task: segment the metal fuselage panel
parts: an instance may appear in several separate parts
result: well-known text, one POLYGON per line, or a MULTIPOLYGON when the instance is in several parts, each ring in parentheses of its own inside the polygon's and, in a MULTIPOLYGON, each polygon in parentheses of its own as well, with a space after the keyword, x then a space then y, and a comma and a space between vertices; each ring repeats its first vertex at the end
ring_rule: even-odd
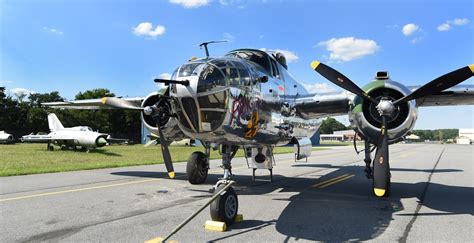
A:
POLYGON ((307 94, 306 90, 290 76, 286 70, 266 53, 262 53, 262 58, 268 58, 268 62, 272 65, 270 70, 266 70, 256 63, 234 56, 229 56, 221 58, 199 60, 187 63, 178 68, 171 79, 191 81, 189 86, 170 84, 170 95, 172 99, 172 107, 177 116, 179 127, 188 137, 204 141, 225 144, 256 145, 283 145, 289 143, 293 138, 310 137, 314 134, 321 124, 321 119, 307 120, 290 110, 296 101, 296 97, 307 94), (261 82, 255 81, 264 76, 268 77, 268 82, 261 82))

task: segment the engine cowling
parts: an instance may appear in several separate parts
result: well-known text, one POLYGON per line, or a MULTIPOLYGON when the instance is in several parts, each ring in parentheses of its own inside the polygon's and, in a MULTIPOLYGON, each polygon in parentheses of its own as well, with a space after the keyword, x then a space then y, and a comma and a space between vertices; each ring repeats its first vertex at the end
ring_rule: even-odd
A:
MULTIPOLYGON (((352 127, 363 139, 372 143, 377 143, 380 136, 382 119, 376 108, 376 104, 356 96, 353 103, 353 107, 349 113, 349 118, 352 127)), ((415 101, 413 100, 398 105, 395 112, 389 117, 387 127, 389 143, 393 143, 398 141, 410 131, 412 130, 415 124, 418 114, 415 101)), ((364 86, 362 89, 372 97, 378 100, 382 97, 386 97, 393 101, 394 101, 410 93, 410 90, 400 83, 388 79, 386 80, 376 80, 364 86)))
MULTIPOLYGON (((177 119, 174 117, 169 117, 172 113, 171 106, 170 102, 159 93, 155 92, 148 95, 142 102, 141 106, 144 107, 155 105, 159 100, 164 99, 162 103, 165 107, 164 106, 164 111, 168 114, 167 118, 161 120, 161 127, 166 140, 171 141, 178 141, 184 139, 185 137, 184 133, 179 128, 177 119)), ((142 112, 141 117, 143 123, 146 129, 155 134, 158 135, 158 131, 156 121, 151 116, 147 115, 142 112)))

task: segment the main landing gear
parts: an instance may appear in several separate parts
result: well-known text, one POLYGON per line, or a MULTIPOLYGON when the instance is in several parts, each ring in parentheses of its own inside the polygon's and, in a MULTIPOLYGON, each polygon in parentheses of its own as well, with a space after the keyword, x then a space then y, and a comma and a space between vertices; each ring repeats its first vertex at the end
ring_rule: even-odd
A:
MULTIPOLYGON (((374 172, 375 174, 379 171, 375 171, 377 167, 372 165, 371 152, 370 143, 366 141, 365 142, 365 147, 364 151, 365 153, 365 157, 364 161, 366 166, 365 169, 366 177, 373 180, 372 188, 375 196, 380 198, 380 196, 375 193, 376 186, 375 188, 374 172)), ((381 196, 383 197, 387 197, 390 195, 391 183, 391 175, 392 174, 388 173, 385 179, 386 186, 385 189, 385 193, 381 196)), ((373 163, 378 163, 374 159, 373 163)))

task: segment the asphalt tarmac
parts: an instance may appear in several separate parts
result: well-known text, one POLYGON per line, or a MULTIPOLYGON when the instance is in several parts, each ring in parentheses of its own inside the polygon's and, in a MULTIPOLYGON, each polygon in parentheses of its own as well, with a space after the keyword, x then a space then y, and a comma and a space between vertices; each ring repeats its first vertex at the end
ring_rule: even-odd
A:
MULTIPOLYGON (((390 197, 381 199, 372 196, 372 181, 365 179, 363 154, 356 155, 351 146, 339 147, 331 150, 315 151, 309 161, 295 163, 291 154, 275 156, 276 160, 273 182, 268 182, 268 171, 262 170, 257 171, 257 182, 252 181, 252 171, 248 169, 244 159, 234 159, 233 165, 239 202, 239 213, 243 214, 244 222, 232 224, 226 232, 214 232, 205 230, 203 226, 206 220, 211 219, 207 208, 171 239, 180 242, 203 242, 207 241, 234 242, 359 241, 363 240, 388 241, 472 242, 474 238, 474 199, 473 180, 474 146, 465 145, 401 144, 391 146, 390 161, 392 169, 392 192, 390 197)), ((164 165, 142 166, 0 178, 0 242, 46 241, 55 242, 142 242, 164 236, 202 205, 213 195, 208 191, 221 175, 220 161, 213 159, 207 183, 202 185, 192 185, 187 182, 185 172, 185 163, 175 164, 177 178, 167 180, 164 165)))

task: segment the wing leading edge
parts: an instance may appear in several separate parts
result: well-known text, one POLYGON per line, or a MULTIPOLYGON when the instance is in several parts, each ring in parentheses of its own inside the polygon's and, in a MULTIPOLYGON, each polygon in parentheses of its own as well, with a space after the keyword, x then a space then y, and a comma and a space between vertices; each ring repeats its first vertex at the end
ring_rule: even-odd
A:
MULTIPOLYGON (((114 97, 106 97, 98 99, 90 99, 70 101, 60 102, 51 102, 43 103, 41 104, 52 108, 65 109, 72 109, 87 110, 110 109, 122 109, 121 107, 117 107, 110 104, 105 100, 108 98, 119 99, 114 97)), ((133 98, 121 98, 119 100, 124 100, 137 106, 140 106, 142 101, 145 97, 137 97, 133 98)))

